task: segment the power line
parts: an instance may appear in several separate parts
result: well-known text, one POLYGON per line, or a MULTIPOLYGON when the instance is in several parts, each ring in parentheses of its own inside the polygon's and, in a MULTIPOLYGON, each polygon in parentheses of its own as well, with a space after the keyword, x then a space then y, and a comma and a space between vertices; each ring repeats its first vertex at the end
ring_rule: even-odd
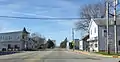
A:
POLYGON ((29 17, 25 17, 13 16, 0 16, 0 18, 8 18, 21 19, 35 19, 48 20, 71 20, 78 19, 76 20, 81 19, 89 19, 87 18, 41 18, 29 17))

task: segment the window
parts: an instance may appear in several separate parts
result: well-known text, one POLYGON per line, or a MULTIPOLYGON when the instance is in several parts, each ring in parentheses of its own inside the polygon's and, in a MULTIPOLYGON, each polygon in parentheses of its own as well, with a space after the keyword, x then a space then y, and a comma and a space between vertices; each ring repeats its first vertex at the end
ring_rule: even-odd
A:
POLYGON ((107 31, 108 30, 104 30, 105 34, 107 31))
POLYGON ((92 29, 91 31, 91 36, 92 34, 92 29))
POLYGON ((2 40, 2 36, 0 36, 0 40, 2 40))
POLYGON ((14 48, 18 48, 18 46, 16 45, 14 45, 14 48))
POLYGON ((2 38, 4 41, 4 36, 2 38))
POLYGON ((96 33, 96 28, 94 28, 94 33, 96 33))
POLYGON ((107 31, 108 30, 104 29, 102 31, 102 36, 105 37, 106 37, 107 33, 107 31))
POLYGON ((120 44, 120 39, 119 41, 119 46, 120 44))
POLYGON ((8 49, 12 48, 11 47, 11 44, 8 44, 8 49))
POLYGON ((9 41, 11 39, 9 35, 8 37, 9 41))
POLYGON ((12 38, 10 35, 9 37, 10 41, 12 38))
POLYGON ((1 36, 1 40, 3 40, 3 36, 1 36))
POLYGON ((9 37, 5 36, 5 40, 8 40, 8 38, 9 37))
POLYGON ((97 47, 97 44, 95 44, 95 47, 97 47))
POLYGON ((96 39, 99 37, 94 37, 96 39))
POLYGON ((30 38, 27 40, 32 40, 30 38))
POLYGON ((18 39, 20 39, 19 35, 17 38, 18 39))

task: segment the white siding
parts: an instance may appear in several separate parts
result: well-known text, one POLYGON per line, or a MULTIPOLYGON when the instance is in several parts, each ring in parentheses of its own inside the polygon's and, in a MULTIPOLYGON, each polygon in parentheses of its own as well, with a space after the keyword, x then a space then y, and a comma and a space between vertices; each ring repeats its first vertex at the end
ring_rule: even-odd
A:
MULTIPOLYGON (((91 23, 89 31, 89 35, 90 35, 89 39, 94 39, 96 36, 98 39, 98 25, 96 25, 96 23, 92 20, 91 19, 91 23)), ((94 50, 97 51, 98 51, 98 46, 99 48, 98 41, 93 41, 95 42, 91 41, 93 42, 89 41, 89 46, 90 44, 89 48, 90 46, 90 51, 94 50), (95 44, 97 44, 97 47, 95 47, 95 44), (91 45, 92 43, 92 47, 91 45)))
POLYGON ((0 42, 5 41, 20 41, 22 34, 23 33, 9 33, 7 34, 0 34, 0 42))
POLYGON ((83 50, 83 40, 80 40, 79 43, 79 49, 82 50, 83 50))
POLYGON ((6 33, 0 33, 0 50, 2 50, 2 48, 6 48, 7 49, 8 48, 8 44, 12 45, 11 46, 11 48, 15 48, 15 44, 18 48, 19 46, 20 51, 21 50, 25 48, 25 43, 26 43, 26 47, 31 48, 32 48, 33 45, 33 49, 34 48, 33 44, 34 45, 33 43, 35 42, 29 41, 28 37, 29 39, 29 33, 27 39, 24 40, 27 42, 23 43, 25 42, 21 41, 22 37, 22 31, 18 32, 12 32, 8 33, 10 32, 6 33))
POLYGON ((92 19, 91 23, 92 21, 89 32, 90 36, 90 38, 93 38, 98 36, 98 27, 94 21, 92 19), (95 34, 95 30, 96 28, 96 32, 95 34))

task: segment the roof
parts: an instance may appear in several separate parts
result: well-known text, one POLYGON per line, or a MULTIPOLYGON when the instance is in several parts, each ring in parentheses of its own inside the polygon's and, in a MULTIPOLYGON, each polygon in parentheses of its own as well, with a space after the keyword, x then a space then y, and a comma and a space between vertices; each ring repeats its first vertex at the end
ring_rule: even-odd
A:
POLYGON ((23 29, 24 34, 25 33, 29 34, 31 33, 27 32, 25 26, 23 29))
POLYGON ((6 34, 17 33, 22 33, 24 31, 17 31, 13 32, 8 32, 0 33, 1 34, 6 34))
MULTIPOLYGON (((106 18, 95 18, 97 19, 93 19, 96 24, 99 25, 106 25, 107 24, 106 21, 107 23, 106 18)), ((114 23, 114 19, 113 18, 109 18, 109 25, 113 25, 114 23)), ((117 18, 116 23, 118 25, 120 25, 120 18, 117 18)))
POLYGON ((0 33, 1 34, 6 34, 17 33, 21 33, 25 32, 25 33, 29 34, 31 33, 27 32, 25 26, 24 29, 22 31, 18 31, 8 32, 0 33))
POLYGON ((87 40, 89 37, 89 35, 85 35, 82 39, 83 40, 87 40))

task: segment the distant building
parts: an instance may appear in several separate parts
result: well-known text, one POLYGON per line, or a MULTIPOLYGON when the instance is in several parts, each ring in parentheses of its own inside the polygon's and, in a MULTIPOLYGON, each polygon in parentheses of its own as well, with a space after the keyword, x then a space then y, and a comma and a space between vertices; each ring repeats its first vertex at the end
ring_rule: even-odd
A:
POLYGON ((54 44, 54 47, 56 47, 56 40, 52 40, 54 44))
POLYGON ((75 43, 75 49, 79 49, 79 39, 74 39, 75 43))
POLYGON ((0 33, 0 51, 5 50, 22 50, 32 48, 34 48, 34 42, 29 38, 30 34, 29 36, 30 33, 26 31, 25 27, 22 31, 8 32, 4 33, 0 33))
POLYGON ((56 40, 52 40, 55 46, 56 46, 56 40))
POLYGON ((80 50, 89 51, 89 44, 87 40, 88 38, 89 40, 89 35, 88 34, 84 36, 79 42, 79 48, 80 50))

